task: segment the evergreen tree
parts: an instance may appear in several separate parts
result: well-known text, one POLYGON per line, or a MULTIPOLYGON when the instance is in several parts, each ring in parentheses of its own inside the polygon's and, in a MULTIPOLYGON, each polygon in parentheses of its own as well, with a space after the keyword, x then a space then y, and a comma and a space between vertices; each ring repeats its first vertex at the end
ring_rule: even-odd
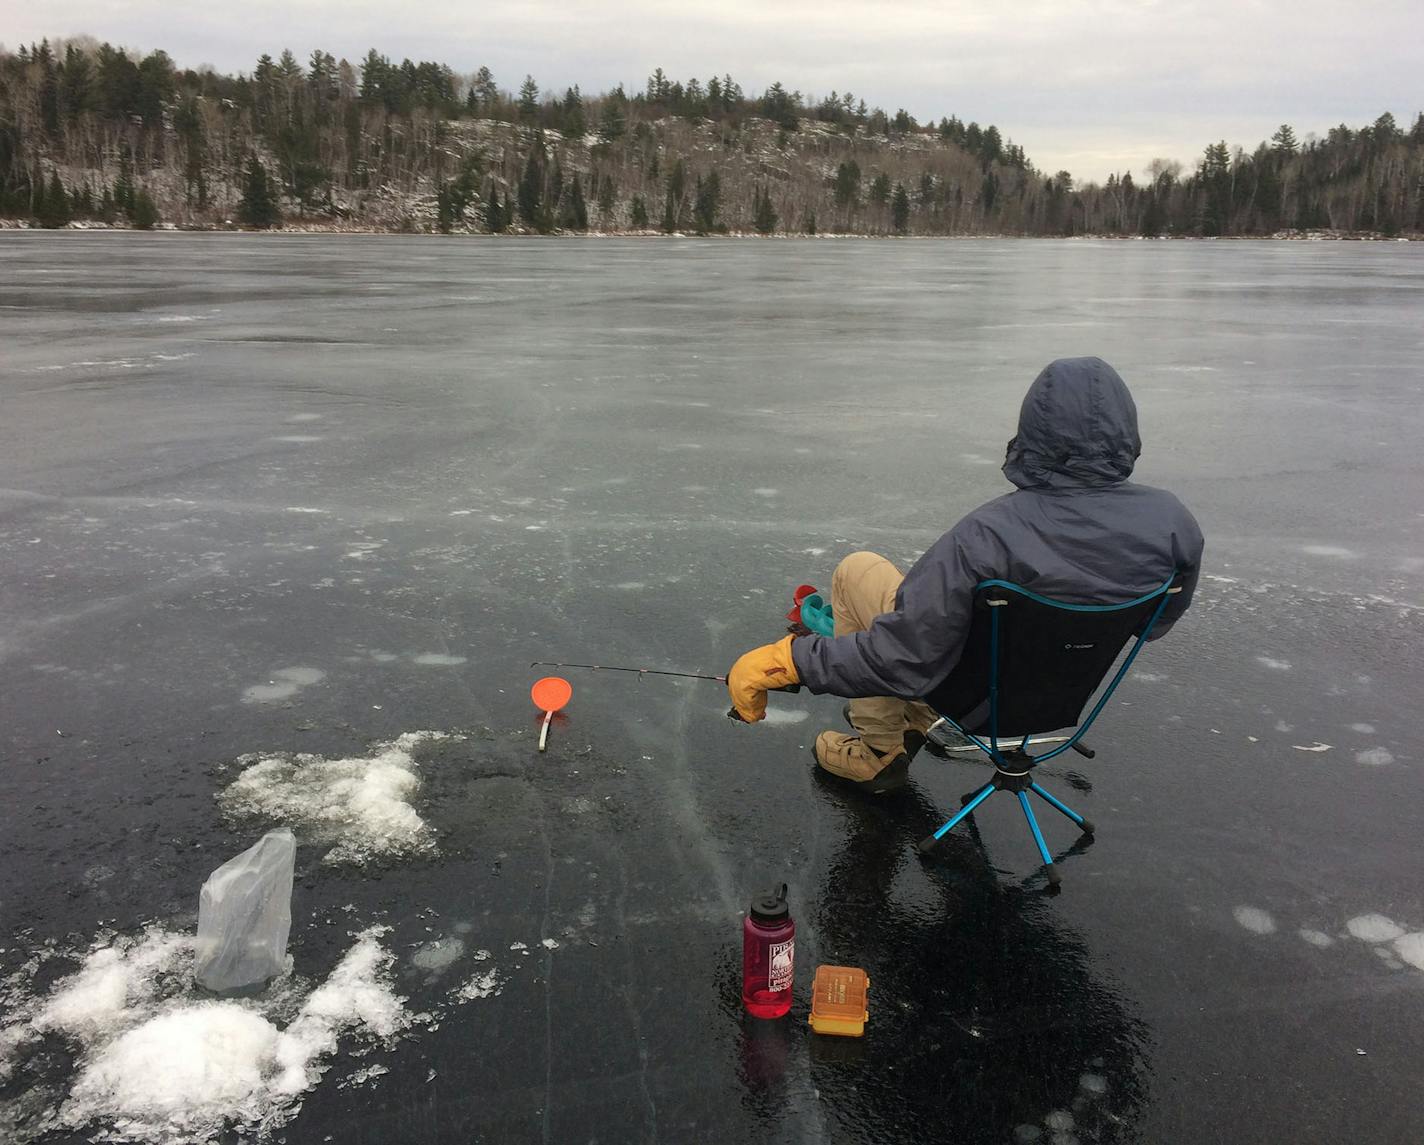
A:
POLYGON ((646 230, 649 224, 649 220, 644 199, 641 195, 635 194, 631 197, 630 206, 630 226, 637 230, 646 230))
POLYGON ((674 233, 680 228, 683 211, 686 180, 686 170, 684 160, 679 157, 668 179, 662 228, 665 233, 674 233))
POLYGON ((146 190, 141 188, 136 193, 131 218, 134 227, 145 230, 153 229, 159 220, 159 213, 153 200, 146 190))
POLYGON ((910 215, 910 202, 908 194, 903 184, 896 182, 892 199, 892 226, 896 233, 903 235, 907 233, 910 215))
POLYGON ((1287 158, 1295 154, 1298 146, 1294 132, 1291 126, 1287 124, 1282 124, 1272 137, 1272 146, 1278 157, 1287 158))
POLYGON ((582 188, 580 175, 575 171, 568 193, 565 197, 559 225, 564 229, 582 232, 588 230, 588 220, 587 207, 582 188))
POLYGON ((526 160, 526 164, 517 189, 518 212, 521 219, 527 226, 538 226, 540 218, 543 199, 544 171, 546 159, 542 138, 536 134, 526 160))
POLYGON ((758 232, 764 235, 773 233, 779 220, 768 191, 759 187, 754 189, 754 204, 753 225, 758 232))
POLYGON ((58 135, 61 119, 61 96, 59 71, 46 38, 32 58, 40 69, 39 96, 39 108, 45 132, 52 137, 58 135))
POLYGON ((597 205, 601 217, 606 220, 612 215, 616 201, 616 191, 612 176, 604 175, 600 181, 597 197, 597 205))
POLYGON ((721 186, 719 174, 714 170, 704 178, 700 176, 696 179, 693 213, 697 232, 704 235, 726 229, 718 223, 717 217, 720 207, 721 186))
POLYGON ((126 146, 120 153, 119 166, 119 173, 115 181, 113 198, 119 209, 127 212, 132 210, 134 199, 134 189, 132 155, 126 146))
POLYGON ((273 184, 265 168, 256 156, 252 155, 249 160, 244 186, 244 192, 237 211, 239 221, 251 227, 265 229, 280 224, 281 214, 273 184))
POLYGON ((604 105, 600 116, 599 131, 600 139, 606 143, 611 143, 622 137, 626 130, 626 115, 623 101, 610 98, 604 105))
POLYGON ((1162 234, 1165 221, 1165 213, 1161 204, 1158 192, 1154 189, 1148 192, 1145 209, 1143 214, 1141 226, 1141 233, 1144 237, 1153 238, 1158 237, 1162 234))
POLYGON ((877 205, 883 206, 888 202, 891 194, 891 185, 887 173, 881 172, 874 178, 870 191, 870 200, 877 205))
POLYGON ((35 216, 40 225, 47 228, 59 228, 64 226, 70 221, 71 215, 69 199, 57 170, 51 174, 42 199, 37 198, 35 209, 35 216))
POLYGON ((517 106, 520 119, 526 122, 533 123, 539 115, 539 88, 532 76, 526 75, 521 88, 517 106))
POLYGON ((485 223, 487 230, 491 233, 502 233, 508 225, 507 215, 499 200, 497 189, 491 186, 487 199, 485 209, 485 223))
POLYGON ((488 67, 480 66, 471 83, 470 93, 480 113, 487 116, 491 115, 500 96, 493 75, 488 67))
POLYGON ((839 164, 834 185, 834 201, 838 207, 853 207, 858 202, 861 173, 859 165, 853 160, 839 164))
POLYGON ((810 236, 815 236, 817 233, 817 220, 814 208, 807 210, 804 220, 803 227, 804 233, 810 236))
POLYGON ((88 55, 73 44, 68 44, 66 50, 60 82, 60 100, 65 116, 72 122, 93 109, 94 101, 94 70, 88 55))
POLYGON ((584 103, 577 85, 567 88, 560 107, 562 117, 562 131, 568 138, 575 139, 583 137, 586 132, 586 121, 584 103))

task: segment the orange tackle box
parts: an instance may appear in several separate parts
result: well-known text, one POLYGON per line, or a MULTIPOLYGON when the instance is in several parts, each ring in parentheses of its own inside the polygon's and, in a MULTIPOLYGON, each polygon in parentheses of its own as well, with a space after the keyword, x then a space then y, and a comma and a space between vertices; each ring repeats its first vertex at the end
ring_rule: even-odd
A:
POLYGON ((815 970, 809 1024, 815 1033, 853 1037, 862 1037, 868 1016, 868 998, 869 980, 864 970, 859 968, 823 965, 815 970))

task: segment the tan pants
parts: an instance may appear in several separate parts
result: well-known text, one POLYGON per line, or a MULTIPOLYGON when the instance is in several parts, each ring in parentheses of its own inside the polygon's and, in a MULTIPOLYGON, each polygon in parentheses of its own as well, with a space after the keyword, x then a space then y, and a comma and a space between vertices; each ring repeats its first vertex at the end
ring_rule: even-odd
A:
MULTIPOLYGON (((862 551, 850 554, 840 562, 833 575, 831 594, 836 636, 865 631, 877 615, 894 610, 895 595, 905 575, 888 560, 875 553, 862 551)), ((928 705, 887 697, 853 698, 849 704, 850 719, 865 744, 881 754, 901 751, 906 730, 926 731, 937 717, 928 705)))

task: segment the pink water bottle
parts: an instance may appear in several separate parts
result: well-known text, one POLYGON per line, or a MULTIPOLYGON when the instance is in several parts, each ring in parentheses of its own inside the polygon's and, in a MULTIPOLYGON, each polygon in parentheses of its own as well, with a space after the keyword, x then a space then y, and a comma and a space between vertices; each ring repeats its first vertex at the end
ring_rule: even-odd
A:
POLYGON ((777 889, 757 896, 753 901, 743 926, 743 1002, 748 1013, 759 1018, 780 1018, 788 1012, 791 1004, 794 969, 794 943, 795 925, 789 913, 786 883, 777 889))

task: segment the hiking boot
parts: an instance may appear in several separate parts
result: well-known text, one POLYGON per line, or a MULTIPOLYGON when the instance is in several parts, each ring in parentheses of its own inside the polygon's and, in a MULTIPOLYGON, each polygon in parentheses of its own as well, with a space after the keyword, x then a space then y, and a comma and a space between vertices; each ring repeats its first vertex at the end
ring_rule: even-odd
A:
POLYGON ((813 751, 818 766, 829 773, 854 784, 861 789, 874 794, 882 794, 903 788, 907 784, 910 755, 905 751, 881 753, 864 744, 861 738, 827 730, 818 736, 813 751))
MULTIPOLYGON (((928 734, 938 716, 923 725, 923 727, 912 725, 904 734, 905 749, 911 761, 922 747, 937 758, 948 759, 948 754, 943 744, 928 734), (912 748, 912 737, 915 743, 912 748)), ((843 706, 842 715, 847 725, 857 732, 862 730, 855 725, 851 717, 851 707, 849 703, 843 706)))

